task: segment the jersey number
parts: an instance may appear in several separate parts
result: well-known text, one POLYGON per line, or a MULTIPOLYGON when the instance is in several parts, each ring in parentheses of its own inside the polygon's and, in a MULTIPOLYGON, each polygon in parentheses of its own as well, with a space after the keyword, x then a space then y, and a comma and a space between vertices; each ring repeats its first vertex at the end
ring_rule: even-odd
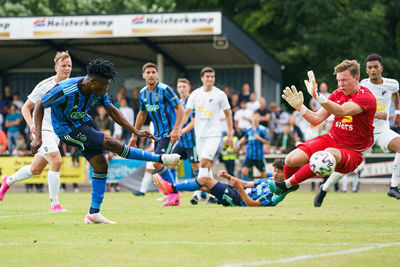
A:
POLYGON ((385 104, 382 104, 378 103, 379 100, 377 98, 376 102, 377 101, 377 107, 376 112, 380 112, 385 110, 386 108, 385 104))

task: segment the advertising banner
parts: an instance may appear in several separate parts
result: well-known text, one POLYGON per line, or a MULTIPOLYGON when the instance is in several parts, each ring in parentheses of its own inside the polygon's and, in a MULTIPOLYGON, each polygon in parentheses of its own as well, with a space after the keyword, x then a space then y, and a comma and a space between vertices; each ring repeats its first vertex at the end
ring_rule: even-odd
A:
MULTIPOLYGON (((86 179, 85 178, 85 166, 86 160, 82 157, 79 158, 79 166, 73 166, 71 157, 62 157, 62 165, 61 169, 60 174, 61 183, 84 183, 86 179)), ((1 175, 11 175, 17 171, 22 167, 31 164, 33 157, 29 156, 27 157, 0 157, 0 169, 1 175)), ((47 177, 49 168, 49 165, 47 165, 43 172, 39 175, 36 175, 26 180, 22 181, 22 183, 27 183, 32 184, 37 183, 47 183, 48 179, 47 177)))

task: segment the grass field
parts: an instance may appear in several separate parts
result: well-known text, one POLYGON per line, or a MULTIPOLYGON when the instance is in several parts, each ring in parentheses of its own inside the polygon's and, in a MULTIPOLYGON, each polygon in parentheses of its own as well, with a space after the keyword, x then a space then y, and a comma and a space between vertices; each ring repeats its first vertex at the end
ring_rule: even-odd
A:
POLYGON ((314 208, 312 204, 314 193, 308 192, 298 192, 288 195, 287 199, 275 208, 228 208, 216 205, 207 205, 203 203, 193 207, 189 202, 190 194, 186 192, 182 201, 182 207, 172 207, 162 208, 156 200, 160 195, 156 193, 149 194, 145 197, 135 197, 129 193, 118 193, 106 194, 102 212, 107 218, 117 221, 118 225, 84 225, 83 219, 90 201, 90 193, 68 193, 60 195, 63 206, 69 209, 69 213, 55 214, 48 213, 48 194, 8 194, 4 202, 0 202, 0 266, 120 266, 249 266, 268 265, 313 266, 397 266, 400 259, 400 223, 399 208, 400 202, 389 198, 383 193, 366 193, 348 194, 329 193, 322 208, 314 208))

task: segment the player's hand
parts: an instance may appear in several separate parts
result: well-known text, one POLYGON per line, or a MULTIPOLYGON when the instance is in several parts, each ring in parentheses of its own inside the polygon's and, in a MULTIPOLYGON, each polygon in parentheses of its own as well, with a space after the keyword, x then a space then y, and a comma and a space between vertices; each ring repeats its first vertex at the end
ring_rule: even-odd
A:
POLYGON ((291 88, 287 87, 284 89, 283 93, 282 98, 288 102, 289 104, 290 105, 297 110, 300 110, 302 106, 304 101, 304 97, 302 92, 298 92, 295 86, 292 85, 291 88))
POLYGON ((226 172, 228 171, 222 170, 221 169, 218 173, 218 176, 224 178, 228 179, 229 181, 231 176, 226 172))
POLYGON ((400 123, 400 114, 396 114, 394 117, 394 122, 393 122, 395 127, 398 127, 400 123))
POLYGON ((388 116, 389 115, 385 112, 379 112, 375 113, 374 117, 381 120, 386 120, 388 116))
POLYGON ((170 143, 172 144, 175 144, 179 139, 179 130, 177 130, 173 129, 167 137, 171 138, 170 139, 170 143))
POLYGON ((149 130, 140 130, 142 131, 138 131, 136 135, 136 136, 141 137, 149 138, 153 140, 158 141, 158 137, 157 139, 149 130))
POLYGON ((318 90, 318 86, 316 82, 315 76, 312 70, 311 70, 307 72, 308 78, 308 80, 304 80, 304 82, 307 88, 308 93, 320 104, 325 103, 328 101, 326 97, 322 95, 320 95, 318 90))
POLYGON ((240 180, 234 177, 233 176, 230 180, 230 185, 235 188, 237 189, 241 187, 241 183, 240 180))
POLYGON ((256 140, 260 140, 261 142, 261 138, 260 135, 256 133, 255 135, 254 133, 254 137, 256 140))
POLYGON ((226 143, 229 147, 233 147, 233 134, 228 134, 227 137, 226 143))
POLYGON ((131 147, 137 147, 136 142, 137 144, 137 136, 134 134, 133 133, 129 141, 128 145, 131 147))
POLYGON ((35 126, 33 123, 30 127, 30 133, 35 134, 35 126))
POLYGON ((31 152, 32 154, 36 154, 41 146, 42 144, 42 138, 38 136, 37 135, 31 143, 31 152))

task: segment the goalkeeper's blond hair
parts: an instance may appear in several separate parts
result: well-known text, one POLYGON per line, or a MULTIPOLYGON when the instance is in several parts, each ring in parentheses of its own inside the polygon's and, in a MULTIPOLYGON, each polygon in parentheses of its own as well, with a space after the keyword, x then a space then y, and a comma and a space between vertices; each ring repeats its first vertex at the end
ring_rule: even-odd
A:
POLYGON ((334 72, 333 74, 335 75, 344 71, 349 70, 350 73, 353 77, 360 76, 360 64, 355 60, 347 60, 347 59, 343 61, 338 65, 334 68, 334 72))

